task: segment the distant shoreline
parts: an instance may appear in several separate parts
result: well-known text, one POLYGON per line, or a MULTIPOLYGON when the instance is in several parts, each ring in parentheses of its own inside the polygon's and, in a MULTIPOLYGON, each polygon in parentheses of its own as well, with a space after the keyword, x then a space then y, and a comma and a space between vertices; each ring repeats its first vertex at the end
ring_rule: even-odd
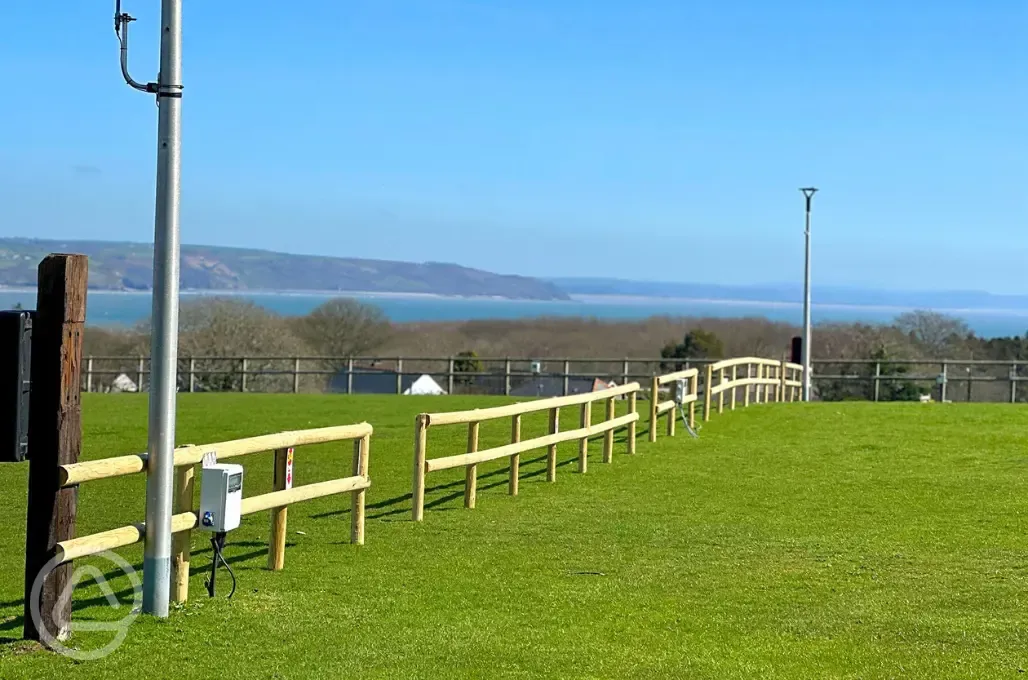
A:
MULTIPOLYGON (((503 302, 571 302, 573 298, 566 299, 554 298, 514 298, 502 296, 478 295, 453 295, 437 293, 374 291, 314 290, 212 289, 180 289, 180 296, 244 297, 253 296, 304 297, 323 297, 327 298, 346 297, 400 299, 476 300, 503 302)), ((152 290, 96 289, 89 289, 88 294, 139 296, 151 296, 152 290)), ((0 293, 35 293, 37 289, 30 287, 20 287, 0 286, 0 293)))
MULTIPOLYGON (((657 305, 706 305, 745 306, 766 309, 802 309, 802 303, 797 301, 720 298, 701 298, 611 294, 573 294, 567 299, 515 298, 481 295, 471 296, 410 292, 320 290, 293 290, 185 289, 180 291, 180 297, 235 297, 326 298, 345 297, 369 300, 426 300, 509 303, 552 305, 580 304, 589 306, 609 304, 634 306, 657 305)), ((1028 317, 1028 308, 949 308, 913 305, 909 306, 850 303, 815 303, 811 306, 820 310, 828 310, 898 314, 918 309, 927 309, 948 315, 999 315, 1015 317, 1028 317)), ((125 290, 93 289, 88 293, 115 296, 151 296, 150 290, 125 290)), ((0 286, 0 293, 35 293, 35 288, 0 286)))

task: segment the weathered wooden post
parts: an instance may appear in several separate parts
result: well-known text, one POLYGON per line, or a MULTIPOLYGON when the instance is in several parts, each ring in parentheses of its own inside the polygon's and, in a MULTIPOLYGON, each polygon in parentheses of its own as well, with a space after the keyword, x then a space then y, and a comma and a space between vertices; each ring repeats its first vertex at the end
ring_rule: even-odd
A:
POLYGON ((86 309, 88 261, 84 255, 47 255, 38 267, 37 310, 33 325, 31 360, 32 384, 29 419, 29 473, 25 571, 24 638, 49 643, 67 638, 70 631, 72 564, 66 563, 46 572, 47 563, 54 557, 56 543, 75 537, 78 487, 60 488, 58 466, 78 462, 82 440, 80 396, 83 328, 86 309), (32 596, 37 579, 42 579, 37 601, 32 596))

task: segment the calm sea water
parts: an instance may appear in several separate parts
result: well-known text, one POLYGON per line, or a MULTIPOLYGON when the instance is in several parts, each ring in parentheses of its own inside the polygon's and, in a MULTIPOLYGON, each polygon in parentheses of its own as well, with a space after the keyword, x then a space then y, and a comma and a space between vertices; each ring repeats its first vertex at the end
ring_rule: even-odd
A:
MULTIPOLYGON (((547 316, 562 317, 592 317, 608 319, 641 319, 656 315, 732 317, 755 316, 800 324, 802 307, 797 303, 774 303, 664 299, 635 299, 629 300, 585 298, 568 301, 525 301, 381 296, 359 296, 363 301, 378 305, 389 318, 396 322, 489 319, 515 319, 547 316)), ((87 322, 94 325, 129 326, 150 316, 150 294, 91 291, 88 298, 87 322)), ((964 319, 977 334, 985 337, 1023 335, 1028 329, 1028 311, 961 310, 946 312, 964 319)), ((283 315, 304 315, 333 295, 327 294, 289 294, 262 293, 237 295, 283 315)), ((893 308, 827 306, 815 305, 811 312, 814 322, 837 321, 888 322, 904 310, 893 308)), ((35 304, 35 291, 0 291, 0 309, 11 309, 17 302, 30 310, 35 304)), ((184 293, 182 302, 203 298, 205 293, 184 293)))

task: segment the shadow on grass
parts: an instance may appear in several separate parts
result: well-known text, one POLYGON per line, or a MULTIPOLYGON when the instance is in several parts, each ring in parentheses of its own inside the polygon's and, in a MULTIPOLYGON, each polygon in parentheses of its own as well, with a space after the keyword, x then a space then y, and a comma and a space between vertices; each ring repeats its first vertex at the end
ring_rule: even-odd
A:
MULTIPOLYGON (((228 543, 227 547, 235 546, 249 548, 260 548, 242 554, 234 555, 226 555, 226 559, 232 566, 268 554, 268 544, 252 541, 234 543, 228 543)), ((72 614, 103 605, 109 605, 108 597, 104 594, 86 599, 72 600, 72 614)), ((133 603, 134 588, 125 588, 112 594, 122 605, 129 605, 133 603)), ((0 624, 0 632, 23 627, 25 619, 22 614, 0 624)), ((103 578, 108 582, 126 576, 121 569, 113 569, 103 574, 103 578)), ((209 556, 207 564, 190 568, 190 577, 210 571, 209 556)), ((24 607, 24 598, 0 603, 0 608, 15 607, 24 607)), ((208 548, 193 551, 190 556, 194 558, 199 555, 212 555, 212 549, 208 548)), ((81 582, 76 590, 93 587, 95 582, 91 580, 81 582)), ((0 638, 0 644, 7 644, 22 641, 14 638, 0 638)), ((130 566, 138 573, 142 573, 142 563, 138 562, 130 566)), ((287 543, 287 547, 295 544, 287 543)))
MULTIPOLYGON (((383 519, 410 512, 410 503, 413 495, 409 493, 366 506, 368 510, 386 510, 382 512, 368 515, 367 519, 383 519), (395 507, 399 505, 406 507, 395 507)), ((449 510, 453 508, 438 508, 441 506, 463 497, 463 490, 436 498, 425 504, 425 509, 449 510)), ((457 481, 426 488, 426 497, 433 494, 455 488, 463 489, 465 481, 457 481)), ((509 466, 479 476, 479 481, 497 477, 509 478, 510 470, 509 466)), ((614 445, 627 446, 628 440, 627 431, 615 433, 614 445)), ((349 514, 350 510, 337 510, 311 516, 315 519, 349 514)), ((519 480, 527 480, 543 476, 547 471, 543 469, 519 475, 519 480)), ((508 481, 498 481, 493 483, 480 484, 478 488, 483 491, 507 485, 508 481)), ((542 455, 530 459, 521 461, 521 465, 526 466, 544 462, 548 456, 542 455)), ((557 462, 558 469, 577 463, 577 457, 557 462)), ((648 428, 638 428, 635 440, 645 439, 644 435, 648 436, 648 428)), ((591 443, 602 440, 602 434, 590 439, 591 443)), ((628 455, 623 450, 621 455, 628 455)))

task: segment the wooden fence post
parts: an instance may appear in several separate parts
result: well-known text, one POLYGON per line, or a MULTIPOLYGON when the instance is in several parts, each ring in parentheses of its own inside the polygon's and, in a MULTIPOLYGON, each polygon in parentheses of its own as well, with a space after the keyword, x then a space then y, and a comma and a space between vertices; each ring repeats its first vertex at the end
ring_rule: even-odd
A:
MULTIPOLYGON (((612 463, 614 440, 614 430, 607 430, 604 434, 603 463, 612 463)), ((616 408, 615 399, 612 397, 606 400, 606 416, 605 420, 608 421, 615 419, 616 408)))
MULTIPOLYGON (((627 453, 633 456, 636 452, 636 420, 629 423, 627 430, 627 453)), ((632 391, 628 397, 628 414, 637 413, 637 391, 632 391)))
POLYGON ((299 393, 300 389, 300 378, 301 360, 298 356, 294 361, 293 382, 293 393, 299 393))
POLYGON ((1017 363, 1012 363, 1010 369, 1010 403, 1016 403, 1017 393, 1018 367, 1017 363))
POLYGON ((737 394, 738 388, 734 384, 737 379, 737 366, 733 364, 732 369, 732 375, 731 379, 733 383, 733 386, 731 390, 730 401, 730 409, 735 411, 737 399, 737 394))
POLYGON ((511 390, 511 361, 508 357, 506 360, 505 358, 504 373, 504 396, 510 396, 511 390))
POLYGON ((629 361, 627 358, 623 361, 622 372, 622 376, 623 380, 622 384, 624 385, 629 383, 629 361))
MULTIPOLYGON (((471 464, 466 466, 466 472, 464 502, 465 507, 469 509, 474 509, 476 505, 477 495, 477 464, 471 464)), ((467 453, 478 452, 480 422, 472 422, 468 424, 468 432, 467 453)))
MULTIPOLYGON (((185 530, 173 534, 172 559, 172 587, 171 598, 173 602, 183 603, 188 600, 189 588, 189 572, 191 557, 191 530, 185 530)), ((176 469, 175 474, 174 505, 174 514, 194 511, 194 487, 195 473, 194 466, 184 466, 176 469)))
POLYGON ((649 430, 649 441, 652 443, 657 441, 657 428, 659 388, 659 378, 655 374, 651 379, 650 399, 649 430))
POLYGON ((84 255, 48 255, 38 266, 37 312, 34 319, 31 355, 32 390, 30 398, 28 503, 25 564, 24 638, 49 644, 67 638, 70 631, 72 564, 66 563, 46 572, 48 561, 53 557, 57 543, 74 537, 77 509, 77 487, 60 488, 58 465, 78 463, 82 440, 80 374, 87 291, 88 261, 84 255), (39 577, 42 581, 35 601, 32 592, 39 577))
MULTIPOLYGON (((674 405, 667 415, 666 434, 670 437, 675 436, 676 424, 676 409, 674 405)), ((670 383, 672 401, 676 401, 677 397, 677 382, 670 383)))
POLYGON ((880 399, 880 386, 881 366, 881 362, 879 361, 875 363, 875 373, 873 381, 873 401, 877 403, 880 399))
POLYGON ((247 391, 248 365, 247 358, 243 357, 241 360, 241 384, 240 391, 244 393, 247 391))
MULTIPOLYGON (((689 425, 695 432, 695 413, 696 401, 693 400, 689 402, 688 413, 689 425)), ((699 377, 698 373, 690 378, 690 396, 698 396, 699 392, 699 377)))
MULTIPOLYGON (((510 460, 509 483, 508 487, 509 495, 517 495, 519 488, 519 472, 520 454, 511 454, 510 460)), ((511 438, 511 443, 519 443, 521 440, 521 415, 517 414, 512 417, 511 438)))
MULTIPOLYGON (((723 389, 718 393, 718 412, 719 414, 723 413, 725 401, 725 393, 723 389)), ((724 385, 726 383, 725 374, 725 367, 718 370, 718 383, 719 387, 724 385)))
POLYGON ((787 379, 787 361, 783 359, 779 367, 780 375, 780 383, 778 397, 777 401, 780 402, 786 401, 787 379))
MULTIPOLYGON (((351 543, 357 545, 364 545, 365 539, 365 511, 366 489, 360 489, 351 492, 351 543)), ((366 435, 354 441, 352 475, 367 478, 371 439, 370 435, 366 435)))
MULTIPOLYGON (((587 473, 588 463, 588 450, 589 440, 588 436, 584 436, 579 441, 578 471, 583 474, 587 473)), ((588 428, 591 424, 591 402, 586 402, 581 405, 580 410, 580 428, 588 428)))
MULTIPOLYGON (((743 394, 743 407, 749 407, 751 400, 751 394, 754 390, 754 386, 751 384, 746 384, 743 394)), ((747 363, 746 366, 746 379, 749 380, 753 377, 751 365, 747 363)))
POLYGON ((448 359, 447 382, 447 394, 452 395, 454 391, 455 359, 452 357, 448 359))
POLYGON ((86 392, 88 393, 93 391, 93 357, 88 357, 86 363, 86 392))
MULTIPOLYGON (((268 568, 273 571, 283 570, 287 529, 288 506, 281 506, 270 510, 270 533, 268 563, 268 568)), ((273 491, 281 491, 287 489, 287 472, 289 465, 289 459, 292 454, 292 449, 277 449, 274 454, 273 481, 273 491)))
MULTIPOLYGON (((552 445, 548 447, 547 456, 547 482, 555 482, 556 474, 557 445, 552 445)), ((555 434, 559 432, 559 415, 560 411, 559 407, 550 409, 549 416, 549 434, 555 434)))
POLYGON ((712 383, 712 364, 706 364, 706 370, 704 388, 704 403, 703 418, 704 422, 709 421, 711 412, 712 397, 711 393, 712 383))
POLYGON ((429 421, 427 414, 419 414, 416 419, 415 428, 415 435, 412 492, 412 521, 419 522, 423 520, 425 493, 425 480, 426 472, 425 468, 427 441, 427 436, 429 421))

